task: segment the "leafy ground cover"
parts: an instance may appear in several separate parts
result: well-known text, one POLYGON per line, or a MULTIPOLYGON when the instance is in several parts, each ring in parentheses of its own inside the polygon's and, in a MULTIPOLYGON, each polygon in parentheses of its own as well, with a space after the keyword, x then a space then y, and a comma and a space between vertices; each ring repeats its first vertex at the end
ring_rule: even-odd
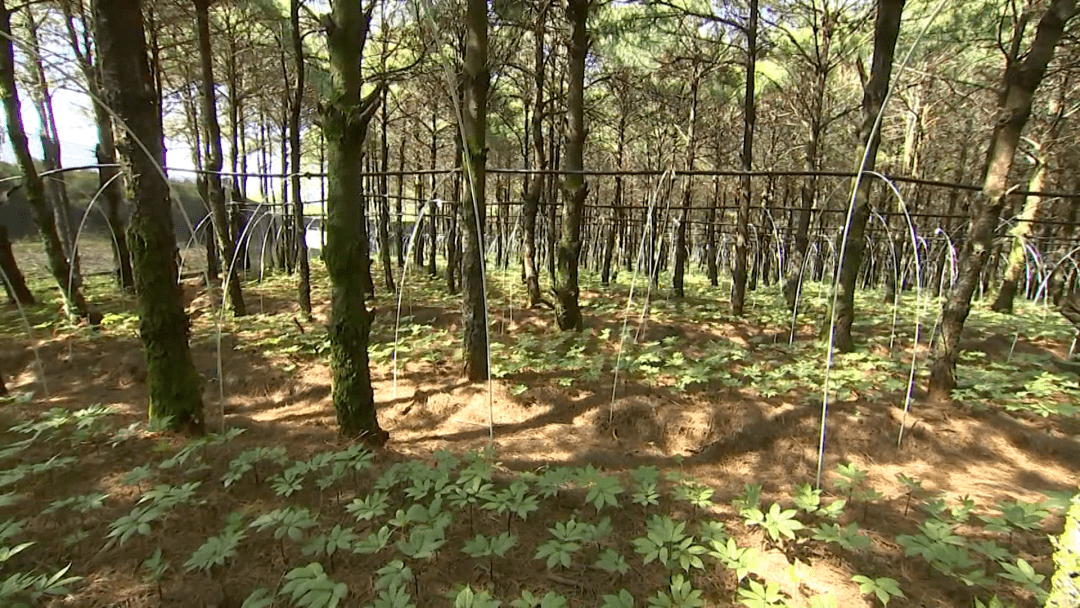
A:
MULTIPOLYGON (((251 317, 219 321, 210 296, 191 281, 187 288, 196 362, 203 373, 212 435, 194 440, 160 433, 142 423, 145 394, 131 302, 92 277, 88 292, 108 313, 101 332, 66 324, 52 301, 27 310, 30 334, 16 310, 2 310, 3 366, 14 394, 0 414, 0 603, 65 606, 575 606, 912 606, 1039 605, 1051 568, 1049 534, 1060 532, 1061 510, 1076 487, 1079 461, 1076 375, 1053 364, 1068 351, 1072 331, 1052 313, 1031 306, 1013 318, 975 310, 956 405, 925 403, 920 392, 936 307, 907 293, 898 316, 872 291, 860 296, 858 330, 865 347, 830 366, 824 484, 814 489, 826 367, 816 325, 826 309, 823 287, 810 286, 795 331, 774 287, 755 291, 748 320, 729 318, 713 290, 694 282, 688 299, 627 303, 629 276, 603 290, 588 276, 586 332, 567 336, 552 330, 545 312, 519 309, 523 293, 510 270, 492 275, 493 386, 469 385, 457 378, 457 303, 431 278, 410 276, 398 324, 393 297, 380 297, 373 357, 381 421, 393 439, 374 454, 335 437, 321 327, 298 318, 290 302, 291 279, 276 276, 249 286, 251 317), (922 310, 921 343, 913 349, 915 311, 922 310), (907 400, 914 353, 916 389, 907 400), (217 379, 219 342, 223 377, 217 379)), ((325 301, 325 283, 317 263, 315 301, 325 301)))

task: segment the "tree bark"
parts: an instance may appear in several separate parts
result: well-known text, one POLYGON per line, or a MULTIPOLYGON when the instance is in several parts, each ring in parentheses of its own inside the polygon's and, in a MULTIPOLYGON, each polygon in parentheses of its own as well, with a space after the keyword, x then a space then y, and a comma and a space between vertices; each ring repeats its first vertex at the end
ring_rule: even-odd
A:
POLYGON ((536 239, 537 215, 544 188, 546 176, 542 173, 548 168, 544 145, 543 121, 545 108, 544 91, 546 62, 544 48, 546 11, 549 4, 545 3, 537 15, 533 36, 534 45, 533 50, 534 67, 533 74, 533 111, 530 122, 532 150, 536 168, 539 172, 531 177, 523 197, 523 270, 529 307, 536 307, 544 301, 540 289, 537 262, 536 239))
POLYGON ((326 26, 332 85, 331 98, 321 107, 327 150, 328 171, 327 214, 327 241, 324 257, 331 283, 330 344, 330 360, 332 373, 332 397, 340 430, 346 436, 359 437, 376 444, 385 443, 389 436, 378 424, 370 373, 368 351, 370 331, 374 313, 367 310, 365 302, 365 280, 357 270, 362 268, 363 246, 356 237, 358 226, 366 223, 365 210, 356 197, 362 188, 360 171, 363 146, 368 126, 378 107, 382 93, 382 85, 366 97, 361 98, 362 78, 360 68, 374 4, 365 7, 352 0, 333 0, 326 26))
MULTIPOLYGON (((675 262, 673 274, 673 286, 674 296, 678 298, 685 297, 684 279, 688 255, 687 232, 692 202, 692 177, 686 175, 683 187, 683 198, 676 230, 675 247, 675 262)), ((694 171, 696 147, 696 131, 699 79, 698 67, 695 61, 690 85, 691 89, 691 103, 687 133, 686 165, 687 171, 694 171)))
POLYGON ((296 236, 296 251, 297 265, 299 273, 297 291, 298 302, 303 316, 310 321, 312 313, 309 258, 306 237, 306 229, 299 171, 301 160, 301 111, 303 102, 305 83, 305 59, 300 20, 300 0, 290 0, 290 8, 291 38, 295 71, 295 81, 289 111, 290 162, 293 168, 290 177, 293 202, 293 230, 296 236))
POLYGON ((5 225, 0 224, 0 270, 1 274, 0 278, 10 301, 22 304, 35 304, 35 299, 26 285, 25 278, 18 266, 12 250, 12 245, 9 239, 8 230, 5 225))
POLYGON ((590 44, 587 29, 587 22, 591 5, 590 0, 568 0, 566 14, 571 26, 571 34, 567 43, 568 69, 566 145, 564 164, 565 173, 562 184, 563 214, 560 239, 558 243, 555 287, 556 297, 556 320, 561 331, 583 329, 583 320, 579 304, 578 265, 581 252, 581 225, 588 188, 584 175, 584 147, 586 134, 584 122, 585 66, 590 44))
POLYGON ((931 368, 929 391, 932 397, 945 398, 956 386, 955 368, 960 355, 960 341, 966 319, 971 310, 971 300, 990 252, 996 226, 1008 195, 1008 178, 1023 129, 1030 115, 1035 92, 1043 78, 1067 23, 1076 13, 1076 0, 1053 0, 1041 19, 1028 52, 1022 59, 1007 67, 1004 76, 999 113, 988 150, 984 184, 972 221, 959 265, 958 276, 943 307, 939 348, 931 368))
MULTIPOLYGON (((381 105, 381 141, 379 147, 380 170, 381 174, 378 178, 379 189, 378 206, 378 222, 377 235, 379 240, 380 256, 385 286, 390 293, 395 292, 389 230, 390 223, 389 200, 389 179, 387 175, 389 168, 388 120, 387 109, 387 90, 384 89, 381 105)), ((384 46, 384 57, 386 51, 384 46)))
MULTIPOLYGON (((753 141, 756 118, 755 89, 758 17, 758 0, 749 0, 749 17, 745 34, 747 39, 745 88, 743 109, 744 121, 741 161, 741 170, 748 172, 752 167, 753 141)), ((735 260, 733 269, 732 314, 741 317, 744 313, 748 271, 747 264, 749 241, 749 223, 750 205, 752 198, 752 178, 748 175, 744 175, 741 180, 742 186, 737 210, 736 229, 735 260)))
POLYGON ((218 121, 209 20, 209 0, 195 0, 195 7, 199 44, 201 79, 202 124, 207 152, 205 167, 209 198, 215 232, 220 245, 225 276, 228 306, 235 316, 244 316, 246 312, 239 275, 236 270, 235 247, 234 237, 231 233, 228 213, 225 204, 225 197, 220 174, 223 164, 220 126, 218 121))
MULTIPOLYGON (((41 127, 39 138, 43 153, 43 166, 45 170, 59 170, 62 166, 62 154, 50 89, 42 58, 39 37, 39 26, 32 5, 26 5, 25 12, 31 50, 31 60, 33 64, 29 70, 33 87, 32 97, 34 101, 41 127)), ((47 192, 51 200, 59 234, 72 268, 72 276, 75 286, 79 287, 83 284, 75 230, 72 224, 73 212, 64 174, 58 172, 45 182, 47 192)))
POLYGON ((145 350, 150 419, 174 428, 200 432, 203 427, 203 408, 199 375, 192 361, 188 343, 189 321, 183 307, 176 265, 177 251, 170 206, 169 187, 163 172, 164 150, 161 110, 152 82, 147 53, 140 0, 111 0, 94 3, 95 27, 107 103, 126 126, 120 147, 123 154, 136 207, 130 223, 129 242, 131 246, 140 321, 140 335, 145 350))
POLYGON ((79 287, 73 280, 72 269, 56 226, 55 218, 48 202, 43 181, 38 173, 31 155, 20 111, 20 102, 16 84, 14 55, 11 28, 11 12, 6 6, 6 0, 0 0, 0 91, 7 123, 9 140, 18 166, 22 174, 27 199, 44 243, 49 268, 60 289, 69 312, 95 326, 101 322, 102 315, 86 301, 79 287))
MULTIPOLYGON (((874 170, 881 138, 880 128, 876 128, 877 120, 889 90, 894 54, 905 0, 879 0, 875 27, 874 54, 869 80, 865 87, 862 105, 862 121, 859 132, 861 163, 859 167, 860 173, 874 170)), ((836 298, 834 347, 840 352, 850 352, 855 349, 851 331, 854 320, 854 297, 858 275, 863 257, 865 229, 870 213, 869 198, 873 180, 865 175, 859 178, 849 224, 844 232, 843 256, 839 262, 839 275, 836 298)))
POLYGON ((484 245, 485 199, 487 104, 490 77, 487 67, 487 41, 488 7, 487 0, 468 0, 466 7, 467 40, 464 58, 464 96, 462 105, 465 182, 468 196, 461 208, 463 247, 463 268, 461 277, 464 336, 464 376, 472 381, 485 380, 488 374, 487 355, 488 346, 486 296, 484 289, 484 245))
POLYGON ((91 34, 93 28, 84 12, 83 2, 78 5, 82 36, 75 30, 74 17, 70 0, 62 0, 60 4, 63 14, 69 44, 75 56, 91 98, 98 137, 95 153, 98 164, 98 181, 105 209, 104 214, 111 233, 117 283, 123 290, 134 290, 134 279, 131 264, 131 257, 127 242, 127 221, 124 214, 123 181, 119 176, 120 170, 113 166, 116 162, 116 146, 113 131, 112 117, 101 101, 103 94, 99 69, 92 59, 93 41, 91 34))
POLYGON ((399 269, 403 269, 405 262, 405 257, 403 217, 403 207, 404 187, 405 175, 404 177, 405 163, 406 137, 402 135, 399 146, 398 157, 398 172, 395 205, 395 251, 399 269))

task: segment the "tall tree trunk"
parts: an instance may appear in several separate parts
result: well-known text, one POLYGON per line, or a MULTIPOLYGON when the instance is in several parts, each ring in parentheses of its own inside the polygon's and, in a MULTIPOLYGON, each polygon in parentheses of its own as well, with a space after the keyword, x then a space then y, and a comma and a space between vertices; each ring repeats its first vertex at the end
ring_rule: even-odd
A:
POLYGON ((579 330, 583 328, 583 320, 579 305, 578 265, 581 251, 581 225, 588 188, 583 174, 585 137, 584 114, 585 65, 590 45, 587 26, 591 0, 568 0, 566 14, 571 26, 571 34, 567 43, 568 69, 566 148, 564 163, 565 174, 562 182, 563 213, 561 235, 558 245, 555 287, 556 297, 556 319, 561 330, 579 330))
MULTIPOLYGON (((32 95, 41 126, 40 138, 43 154, 43 168, 48 171, 59 170, 62 166, 62 153, 49 84, 41 56, 41 49, 39 41, 39 25, 32 5, 26 5, 25 12, 31 50, 31 60, 33 64, 29 70, 33 87, 32 95)), ((72 268, 72 276, 75 286, 82 287, 82 278, 75 229, 72 224, 73 212, 64 173, 57 173, 45 182, 46 190, 51 200, 58 231, 72 268)))
MULTIPOLYGON (((1012 315, 1020 279, 1024 274, 1028 240, 1031 234, 1033 222, 1038 218, 1043 202, 1042 196, 1027 196, 1022 211, 1016 219, 1016 224, 1010 232, 1012 239, 1006 268, 1000 289, 990 308, 994 311, 1012 315)), ((1045 159, 1037 159, 1034 173, 1028 183, 1028 190, 1037 192, 1044 190, 1048 179, 1048 168, 1045 159)))
POLYGON ((407 140, 403 133, 399 144, 398 157, 398 169, 397 186, 395 204, 395 251, 399 269, 403 268, 405 263, 404 231, 403 222, 403 210, 405 158, 405 153, 407 140))
POLYGON ((464 376, 473 382, 483 380, 488 376, 487 353, 488 347, 486 297, 484 290, 484 247, 485 199, 487 104, 490 77, 487 67, 487 39, 488 7, 487 0, 467 0, 466 11, 467 40, 464 59, 464 89, 461 130, 464 147, 465 186, 469 194, 461 209, 463 228, 463 268, 461 277, 464 336, 464 376))
POLYGON ((706 261, 707 277, 711 286, 718 287, 719 272, 717 259, 718 254, 716 234, 717 236, 717 208, 720 203, 721 198, 720 185, 720 180, 718 176, 714 180, 714 191, 707 215, 706 236, 706 261))
MULTIPOLYGON (((230 19, 227 23, 228 28, 227 35, 228 51, 226 65, 226 79, 229 113, 231 184, 229 194, 230 205, 228 206, 231 232, 234 238, 236 250, 236 264, 239 271, 244 274, 249 268, 248 247, 247 242, 251 235, 247 233, 245 209, 242 203, 246 203, 246 176, 239 173, 242 156, 246 165, 246 150, 241 157, 241 148, 245 148, 244 139, 245 127, 243 105, 244 100, 242 75, 237 66, 236 36, 230 19)), ((246 167, 242 171, 246 173, 246 167)))
MULTIPOLYGON (((463 150, 461 137, 459 133, 454 135, 454 161, 457 171, 451 180, 451 187, 452 193, 447 214, 446 258, 447 262, 445 272, 448 292, 452 294, 458 294, 459 263, 457 243, 458 235, 458 220, 463 205, 456 201, 463 201, 465 197, 462 192, 461 174, 463 150)), ((437 222, 432 211, 431 223, 437 222)), ((433 238, 432 247, 435 247, 433 238)), ((431 209, 435 209, 432 204, 431 209)))
MULTIPOLYGON (((758 0, 750 0, 748 24, 745 33, 747 39, 746 60, 746 70, 743 110, 743 137, 741 157, 741 171, 748 172, 752 169, 753 141, 756 118, 755 87, 758 23, 758 0)), ((742 178, 737 214, 735 257, 733 272, 732 305, 732 314, 739 317, 744 314, 747 279, 747 261, 749 245, 749 224, 750 204, 752 200, 752 178, 745 174, 742 178)))
POLYGON ((0 224, 0 271, 2 275, 0 279, 3 283, 5 291, 10 301, 22 304, 31 304, 35 303, 34 297, 27 287, 24 276, 18 266, 12 250, 12 245, 9 239, 7 226, 0 224))
POLYGON ((332 376, 332 396, 341 432, 347 436, 361 436, 372 443, 383 444, 389 436, 378 424, 369 367, 368 348, 373 313, 365 305, 365 281, 357 270, 362 267, 363 247, 356 237, 358 225, 366 224, 365 209, 357 200, 362 188, 360 172, 363 146, 368 126, 378 107, 382 94, 382 85, 365 98, 361 98, 361 59, 368 32, 374 3, 365 7, 352 0, 333 0, 326 28, 332 86, 331 98, 322 107, 322 127, 326 137, 329 182, 327 197, 327 243, 324 256, 331 284, 331 305, 329 335, 332 376))
POLYGON ((971 300, 990 252, 995 229, 1002 209, 1007 199, 1008 178, 1023 129, 1030 115, 1035 92, 1043 78, 1067 23, 1076 13, 1076 0, 1053 0, 1040 21, 1028 53, 1020 60, 1007 67, 1004 75, 999 114, 988 149, 985 179, 979 203, 976 207, 959 266, 958 276, 943 307, 941 326, 942 337, 931 370, 929 389, 931 396, 939 398, 946 397, 956 385, 955 370, 960 354, 960 340, 971 305, 971 300))
MULTIPOLYGON (((811 175, 800 190, 801 202, 794 238, 794 246, 787 262, 788 267, 783 289, 785 301, 789 309, 794 311, 801 288, 809 247, 809 231, 813 207, 818 193, 818 176, 811 175)), ((829 60, 833 30, 831 26, 823 29, 823 35, 819 53, 819 61, 815 66, 815 75, 810 106, 809 126, 810 130, 809 137, 805 146, 804 167, 809 172, 819 171, 821 142, 825 129, 825 98, 831 66, 829 60)), ((831 19, 826 10, 825 19, 831 19)))
MULTIPOLYGON (((1011 231, 1012 243, 1007 265, 1001 287, 991 309, 998 312, 1012 313, 1019 280, 1024 274, 1027 244, 1033 228, 1033 223, 1042 213, 1042 209, 1045 202, 1042 197, 1028 196, 1025 200, 1023 209, 1014 227, 1011 231)), ((1058 144, 1058 139, 1066 121, 1065 106, 1065 96, 1068 86, 1066 81, 1059 89, 1056 98, 1051 102, 1050 109, 1053 116, 1044 144, 1034 144, 1035 150, 1032 159, 1035 164, 1035 170, 1028 184, 1028 191, 1042 192, 1051 181, 1050 172, 1056 167, 1057 161, 1054 153, 1058 144)))
MULTIPOLYGON (((688 255, 687 232, 692 202, 692 176, 686 176, 683 186, 683 198, 676 230, 675 247, 675 264, 673 274, 673 290, 676 298, 685 298, 684 279, 688 255)), ((686 164, 687 171, 694 171, 696 147, 696 125, 698 98, 699 78, 698 67, 695 60, 690 86, 691 90, 691 102, 687 135, 686 164)))
POLYGON ((293 230, 295 235, 297 267, 299 272, 298 289, 297 294, 299 306, 304 317, 310 320, 312 313, 309 258, 306 237, 306 225, 301 190, 300 168, 301 160, 301 111, 303 102, 305 83, 305 59, 300 22, 300 0, 290 0, 290 8, 291 36, 295 74, 295 80, 289 110, 290 163, 293 169, 290 176, 293 204, 293 230))
POLYGON ((127 242, 127 222, 124 215, 123 182, 119 176, 120 170, 113 166, 116 162, 116 148, 113 130, 112 117, 101 101, 103 94, 99 69, 92 60, 93 54, 92 25, 84 12, 84 5, 81 1, 77 5, 81 27, 81 36, 76 30, 74 21, 75 17, 70 0, 64 0, 59 3, 63 13, 68 42, 75 56, 93 103, 94 117, 98 138, 95 154, 98 164, 98 180, 104 207, 104 216, 111 232, 117 283, 123 290, 133 290, 134 284, 130 254, 127 242))
POLYGON ((15 67, 11 28, 11 14, 4 0, 0 0, 0 88, 8 129, 8 137, 18 165, 22 174, 26 195, 45 247, 49 268, 63 295, 66 306, 72 314, 84 319, 96 326, 101 320, 101 314, 87 303, 79 287, 73 280, 72 270, 57 229, 54 215, 46 197, 45 186, 32 159, 20 111, 20 104, 15 75, 15 67))
MULTIPOLYGON (((427 263, 427 269, 429 276, 433 277, 437 276, 436 258, 437 254, 437 210, 435 200, 438 196, 437 191, 437 175, 432 172, 430 185, 431 191, 428 203, 429 222, 427 226, 428 230, 429 249, 427 263)), ((438 143, 437 116, 437 108, 433 105, 432 112, 432 121, 431 125, 432 135, 430 151, 431 170, 437 169, 438 143)), ((447 239, 447 248, 452 247, 451 239, 447 239)), ((448 250, 448 261, 452 256, 448 250)), ((454 293, 452 283, 450 292, 454 293)), ((453 265, 448 262, 448 267, 453 265)), ((450 278, 451 284, 454 279, 450 278)))
POLYGON ((220 244, 224 269, 226 273, 226 286, 228 305, 235 316, 244 316, 246 312, 239 275, 236 271, 234 237, 231 233, 228 213, 225 206, 225 197, 220 174, 223 164, 220 128, 217 115, 215 85, 209 21, 209 0, 195 0, 202 83, 202 124, 208 152, 205 168, 209 172, 206 176, 215 232, 220 244))
MULTIPOLYGON (((880 128, 876 128, 877 120, 889 90, 894 54, 905 0, 879 0, 875 28, 874 54, 869 80, 865 87, 862 105, 862 121, 859 132, 860 152, 863 156, 859 167, 860 173, 874 170, 881 138, 880 128)), ((854 348, 851 330, 854 319, 854 297, 858 274, 863 257, 865 227, 870 214, 869 197, 873 180, 865 175, 859 178, 850 222, 845 231, 844 254, 839 263, 839 279, 837 283, 834 344, 838 352, 851 352, 854 348)))
POLYGON ((529 306, 534 308, 544 301, 540 291, 537 261, 536 240, 537 215, 547 176, 543 172, 548 168, 544 145, 543 121, 545 105, 544 98, 545 69, 546 65, 544 48, 546 12, 549 4, 545 3, 537 14, 533 37, 533 111, 530 121, 532 152, 538 173, 532 175, 523 197, 523 270, 529 306))
POLYGON ((189 321, 183 307, 176 266, 177 252, 170 207, 169 187, 162 169, 165 163, 161 111, 155 91, 146 84, 151 81, 140 0, 111 0, 94 3, 95 26, 106 101, 126 126, 120 147, 131 170, 128 179, 135 203, 129 233, 140 321, 139 329, 146 360, 150 419, 174 428, 201 431, 203 427, 203 408, 199 375, 192 361, 188 343, 189 321))
POLYGON ((377 235, 379 240, 380 258, 383 269, 384 282, 388 291, 392 293, 395 291, 392 262, 389 229, 390 224, 389 201, 389 179, 387 173, 389 169, 389 145, 388 140, 387 91, 384 90, 381 106, 381 141, 379 146, 380 174, 378 178, 379 191, 378 206, 379 211, 377 235))

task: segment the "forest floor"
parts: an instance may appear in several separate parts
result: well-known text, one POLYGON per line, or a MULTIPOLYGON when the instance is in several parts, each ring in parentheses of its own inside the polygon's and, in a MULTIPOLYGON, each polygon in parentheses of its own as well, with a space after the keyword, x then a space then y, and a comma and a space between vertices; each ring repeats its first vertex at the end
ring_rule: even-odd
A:
POLYGON ((927 403, 922 391, 936 304, 906 292, 896 313, 873 289, 859 294, 856 353, 836 356, 831 366, 822 492, 814 492, 826 371, 824 342, 815 338, 826 309, 825 286, 808 284, 794 336, 776 286, 753 291, 745 320, 728 316, 727 287, 710 288, 694 275, 686 299, 671 299, 639 283, 628 307, 630 272, 606 288, 587 272, 583 283, 584 332, 564 335, 553 328, 551 311, 523 309, 516 268, 490 272, 492 383, 471 384, 460 379, 460 306, 437 279, 409 269, 395 343, 396 299, 379 285, 371 356, 380 423, 392 438, 383 450, 360 452, 336 434, 325 355, 328 291, 322 264, 313 261, 315 320, 305 321, 293 303, 294 280, 281 274, 245 285, 249 317, 219 316, 217 298, 193 279, 184 283, 194 357, 204 379, 209 438, 193 441, 145 428, 146 392, 133 298, 118 294, 103 276, 87 279, 87 295, 107 313, 101 330, 71 325, 58 314, 58 296, 21 242, 16 251, 44 303, 25 309, 27 322, 12 305, 0 308, 0 366, 12 395, 0 413, 0 524, 0 580, 28 588, 18 592, 55 606, 242 606, 297 605, 307 591, 348 586, 342 606, 406 606, 405 592, 417 606, 485 606, 484 595, 462 604, 461 584, 522 607, 550 592, 548 606, 711 606, 967 606, 995 595, 1018 605, 1037 605, 1053 566, 1048 535, 1061 531, 1060 508, 1077 487, 1080 458, 1080 395, 1076 375, 1054 363, 1067 356, 1073 331, 1055 312, 1027 304, 1008 317, 977 307, 969 320, 956 403, 927 403), (904 415, 913 350, 917 358, 909 412, 904 415), (47 578, 70 563, 68 585, 47 578), (917 313, 923 340, 912 349, 917 313), (327 573, 298 568, 319 561, 327 573))

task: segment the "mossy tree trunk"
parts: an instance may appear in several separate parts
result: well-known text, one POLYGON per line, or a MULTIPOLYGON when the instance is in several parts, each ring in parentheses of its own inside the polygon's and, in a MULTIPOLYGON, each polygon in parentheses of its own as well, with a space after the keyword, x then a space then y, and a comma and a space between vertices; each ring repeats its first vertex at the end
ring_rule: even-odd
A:
POLYGON ((20 101, 16 84, 14 55, 11 28, 11 12, 6 5, 6 1, 0 0, 0 91, 7 123, 9 141, 21 172, 28 202, 44 243, 49 268, 62 293, 69 312, 95 325, 101 322, 101 314, 88 304, 74 279, 71 267, 56 225, 55 217, 47 199, 44 185, 31 156, 20 110, 20 101))
POLYGON ((368 348, 373 313, 367 309, 363 261, 365 244, 357 238, 358 228, 366 224, 366 213, 358 198, 363 186, 360 172, 364 142, 369 124, 379 105, 382 93, 381 86, 367 96, 361 98, 362 78, 359 68, 375 3, 364 6, 354 0, 334 0, 331 5, 331 15, 325 20, 332 84, 331 98, 321 106, 323 130, 327 147, 328 176, 325 261, 331 284, 330 341, 330 361, 332 372, 332 396, 340 431, 346 436, 359 437, 376 444, 383 444, 389 435, 378 426, 369 365, 368 348))
POLYGON ((461 128, 464 151, 465 186, 468 196, 461 207, 463 250, 461 281, 464 336, 464 376, 472 381, 485 380, 488 374, 487 355, 488 346, 486 297, 484 281, 484 241, 485 209, 487 101, 490 77, 487 67, 487 39, 488 7, 487 0, 467 0, 466 17, 467 39, 463 66, 464 78, 461 128))
POLYGON ((111 0, 94 3, 95 26, 106 101, 126 127, 119 146, 129 171, 128 180, 135 203, 129 234, 140 320, 140 334, 146 357, 150 418, 178 429, 201 431, 204 426, 200 381, 189 350, 189 321, 182 304, 182 295, 177 276, 177 250, 171 214, 169 188, 163 172, 164 148, 161 113, 148 62, 140 0, 111 0))
POLYGON ((578 267, 581 251, 581 226, 588 187, 583 173, 584 165, 583 154, 586 134, 584 122, 585 65, 589 49, 587 22, 591 4, 591 0, 568 0, 566 12, 572 30, 567 43, 568 82, 567 93, 567 115, 564 166, 565 172, 561 188, 564 205, 560 239, 557 244, 555 283, 557 324, 561 330, 580 330, 584 325, 579 303, 578 267))
POLYGON ((955 368, 960 355, 960 341, 966 319, 971 309, 971 301, 992 248, 995 230, 1008 195, 1008 179, 1023 130, 1030 116, 1035 92, 1043 78, 1067 23, 1077 13, 1076 0, 1053 0, 1040 20, 1029 50, 1023 58, 1008 65, 1004 75, 997 118, 988 151, 984 183, 960 258, 958 275, 943 306, 939 347, 931 367, 929 391, 934 398, 945 398, 956 387, 955 368))
POLYGON ((290 0, 290 18, 295 78, 289 110, 289 130, 292 173, 290 178, 293 201, 293 229, 297 236, 296 241, 297 266, 299 274, 297 292, 298 302, 303 316, 310 320, 312 312, 310 280, 310 271, 300 177, 301 147, 301 113, 305 82, 305 59, 300 22, 300 0, 290 0))
MULTIPOLYGON (((879 0, 875 27, 874 50, 870 76, 864 90, 862 105, 862 122, 859 129, 860 172, 873 171, 881 138, 877 120, 889 91, 894 56, 905 0, 879 0)), ((855 349, 851 331, 855 315, 854 299, 859 271, 863 257, 865 230, 870 214, 869 198, 873 179, 863 174, 858 183, 849 222, 844 232, 843 255, 839 263, 836 299, 834 345, 839 352, 850 352, 855 349)))
POLYGON ((223 162, 220 125, 218 120, 209 19, 209 0, 195 0, 195 7, 199 44, 201 75, 202 126, 204 131, 204 142, 207 153, 205 165, 210 207, 215 233, 220 244, 222 262, 225 273, 227 299, 229 307, 235 316, 244 316, 246 312, 236 258, 234 234, 232 234, 221 177, 223 162))

